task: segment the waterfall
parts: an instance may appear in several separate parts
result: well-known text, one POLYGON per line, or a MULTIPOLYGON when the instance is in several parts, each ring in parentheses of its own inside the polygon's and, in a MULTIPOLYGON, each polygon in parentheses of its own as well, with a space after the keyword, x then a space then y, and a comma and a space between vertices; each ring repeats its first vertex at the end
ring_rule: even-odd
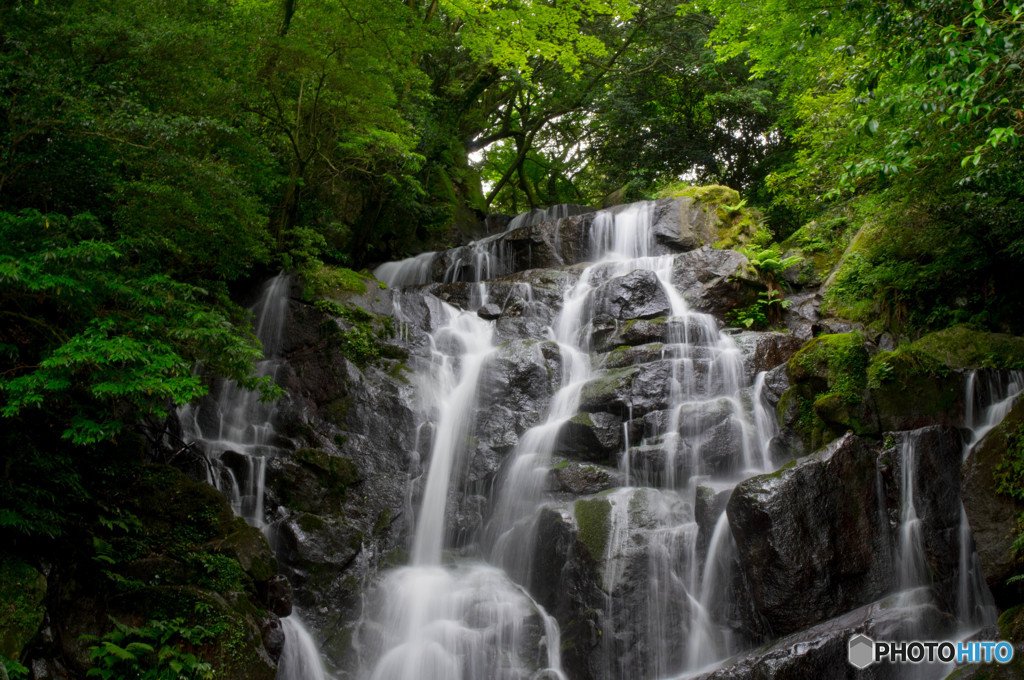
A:
POLYGON ((286 643, 279 662, 279 669, 276 680, 331 680, 320 661, 319 652, 312 637, 296 614, 281 619, 285 635, 286 643))
MULTIPOLYGON (((268 531, 264 510, 265 475, 268 458, 279 454, 289 443, 277 431, 274 423, 279 403, 263 404, 257 393, 240 388, 235 382, 222 380, 216 385, 213 395, 197 404, 183 407, 179 413, 186 438, 199 444, 214 463, 207 480, 227 496, 235 512, 251 525, 268 531)), ((256 374, 276 380, 283 363, 281 357, 291 277, 282 272, 268 281, 262 288, 258 301, 250 309, 255 321, 255 332, 263 347, 264 358, 256 364, 256 374)), ((278 666, 278 680, 329 680, 313 638, 295 613, 281 619, 285 637, 285 645, 278 666)))
MULTIPOLYGON (((1003 420, 1024 388, 1024 371, 997 372, 973 370, 968 374, 966 382, 964 424, 970 434, 965 439, 963 457, 965 461, 972 449, 995 427, 1003 420)), ((998 613, 986 583, 978 557, 973 547, 973 538, 965 509, 961 503, 960 511, 957 616, 963 632, 972 632, 983 626, 995 623, 998 613)))
POLYGON ((900 514, 898 555, 897 562, 897 585, 903 593, 928 584, 928 569, 921 533, 921 523, 915 503, 917 448, 917 431, 906 434, 900 446, 900 514))
MULTIPOLYGON (((214 463, 207 480, 227 496, 235 512, 250 524, 261 528, 265 526, 264 507, 266 457, 278 454, 285 442, 273 426, 279 403, 263 404, 258 393, 240 388, 234 381, 221 380, 215 385, 211 396, 196 404, 183 407, 178 413, 187 439, 199 443, 214 463)), ((263 347, 264 357, 255 367, 257 375, 277 380, 282 364, 280 354, 286 318, 290 277, 281 272, 263 286, 259 299, 250 310, 254 317, 256 334, 263 347)))
POLYGON ((463 311, 442 302, 443 316, 430 334, 430 361, 420 373, 421 427, 433 434, 425 470, 414 486, 420 490, 410 565, 385 572, 366 598, 359 645, 362 673, 374 680, 562 677, 558 624, 526 590, 534 581, 539 509, 549 507, 566 521, 579 525, 578 506, 551 497, 548 487, 556 446, 568 422, 580 413, 583 390, 608 375, 595 348, 595 328, 607 322, 607 305, 619 304, 609 288, 624 279, 653 287, 664 303, 665 336, 655 361, 665 368, 669 386, 665 405, 635 421, 632 403, 627 404, 617 464, 628 486, 579 501, 608 504, 608 536, 598 560, 605 607, 598 612, 603 657, 609 677, 655 678, 699 668, 735 652, 737 643, 723 617, 731 596, 730 575, 735 548, 722 505, 702 529, 693 511, 698 484, 711 484, 717 493, 726 492, 742 478, 771 470, 769 442, 779 430, 772 411, 764 404, 763 374, 752 387, 745 382, 740 348, 712 316, 692 311, 674 283, 675 256, 657 250, 655 202, 644 202, 592 215, 588 223, 589 263, 576 267, 563 288, 554 316, 535 301, 529 283, 514 284, 525 302, 521 315, 547 327, 534 341, 552 342, 558 353, 557 384, 542 416, 522 432, 494 479, 484 524, 469 546, 450 553, 448 521, 473 449, 472 435, 483 375, 497 353, 496 324, 473 313, 491 302, 500 307, 508 302, 491 294, 493 280, 511 273, 516 266, 505 240, 518 229, 565 217, 562 210, 528 213, 513 219, 506 231, 445 253, 432 253, 378 267, 376 274, 391 286, 417 286, 433 280, 473 283, 463 311), (643 654, 629 647, 642 640, 643 654))

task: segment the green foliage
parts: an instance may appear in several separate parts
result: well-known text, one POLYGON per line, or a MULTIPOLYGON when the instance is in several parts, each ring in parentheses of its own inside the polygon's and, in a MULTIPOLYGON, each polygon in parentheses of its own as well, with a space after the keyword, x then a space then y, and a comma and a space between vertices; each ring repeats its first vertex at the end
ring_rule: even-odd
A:
POLYGON ((97 643, 90 647, 90 660, 96 665, 87 672, 87 677, 98 677, 105 680, 209 680, 215 677, 212 666, 193 654, 183 651, 186 646, 193 647, 210 640, 214 633, 201 626, 186 626, 184 619, 166 620, 152 620, 142 627, 131 627, 113 620, 115 628, 101 638, 94 636, 85 636, 85 640, 97 643))
MULTIPOLYGON (((1012 498, 1018 502, 1024 502, 1024 425, 1018 423, 1014 428, 1003 430, 1002 435, 1005 440, 1005 453, 993 472, 996 484, 996 492, 1012 498)), ((1020 531, 1024 525, 1024 512, 1018 517, 1014 531, 1015 536, 1010 550, 1018 557, 1024 557, 1024 531, 1020 531)), ((1008 579, 1007 584, 1018 582, 1024 580, 1024 574, 1018 574, 1008 579)))
POLYGON ((12 556, 2 556, 0 560, 0 659, 7 658, 15 660, 19 658, 24 647, 35 635, 43 619, 44 613, 43 604, 47 589, 46 579, 41 573, 22 560, 12 556))
POLYGON ((87 215, 70 218, 27 211, 18 216, 0 212, 0 313, 8 319, 7 330, 0 335, 8 352, 7 369, 0 378, 0 415, 10 419, 30 410, 48 413, 67 412, 63 436, 77 444, 90 444, 115 437, 134 416, 162 413, 168 403, 184 404, 206 393, 201 377, 193 371, 197 363, 254 389, 268 382, 249 375, 260 350, 247 328, 233 326, 227 313, 211 307, 212 302, 228 305, 195 286, 178 282, 165 275, 133 271, 122 251, 130 244, 75 237, 103 229, 87 215))
POLYGON ((313 261, 301 271, 302 279, 304 283, 303 298, 308 301, 340 293, 349 293, 362 294, 366 292, 366 280, 373 280, 372 274, 366 273, 358 273, 347 268, 327 266, 317 261, 313 261))
POLYGON ((776 318, 781 311, 790 306, 791 301, 784 299, 779 291, 772 289, 759 292, 758 299, 747 307, 737 308, 728 312, 731 320, 749 329, 762 329, 768 326, 771 318, 776 318))
POLYGON ((752 243, 740 250, 748 259, 750 264, 762 280, 768 285, 773 285, 779 275, 787 269, 797 265, 804 259, 798 255, 783 257, 780 245, 774 244, 764 247, 752 243))
POLYGON ((6 658, 0 653, 0 679, 5 680, 21 680, 30 678, 30 670, 16 660, 6 658))

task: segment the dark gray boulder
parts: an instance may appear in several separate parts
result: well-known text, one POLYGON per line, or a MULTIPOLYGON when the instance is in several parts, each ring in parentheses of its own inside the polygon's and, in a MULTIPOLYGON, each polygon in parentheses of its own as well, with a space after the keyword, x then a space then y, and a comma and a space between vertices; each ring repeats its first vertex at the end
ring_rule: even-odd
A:
POLYGON ((665 292, 655 273, 648 270, 636 270, 625 275, 613 278, 605 282, 593 295, 594 316, 606 315, 618 320, 625 320, 649 318, 664 316, 669 312, 669 302, 665 292))
POLYGON ((672 282, 693 310, 715 315, 721 319, 726 317, 727 313, 738 307, 750 304, 756 300, 758 292, 765 288, 751 272, 747 258, 736 251, 704 247, 674 256, 672 282))
POLYGON ((599 463, 614 464, 616 454, 622 449, 622 418, 618 415, 605 412, 583 413, 576 415, 564 423, 558 435, 554 453, 561 456, 599 463))
POLYGON ((757 610, 773 633, 787 635, 874 600, 893 588, 892 553, 888 523, 885 519, 885 499, 879 495, 874 447, 850 433, 817 452, 771 474, 748 479, 736 487, 727 505, 729 522, 738 547, 739 562, 757 610))
MULTIPOLYGON (((909 666, 904 664, 875 663, 860 671, 848 662, 848 642, 854 635, 863 634, 874 640, 901 640, 911 639, 938 640, 946 639, 956 631, 956 620, 924 599, 915 603, 901 605, 894 596, 853 610, 809 628, 783 637, 766 646, 731 659, 716 671, 698 676, 699 680, 804 680, 812 678, 823 678, 853 680, 897 680, 907 677, 909 666)), ((943 677, 946 673, 941 669, 920 667, 927 677, 943 677)))

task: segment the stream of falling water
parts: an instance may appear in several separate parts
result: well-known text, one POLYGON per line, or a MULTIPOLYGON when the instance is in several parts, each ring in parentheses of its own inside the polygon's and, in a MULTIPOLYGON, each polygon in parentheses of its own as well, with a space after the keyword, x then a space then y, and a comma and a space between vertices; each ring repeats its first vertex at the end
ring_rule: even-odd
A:
MULTIPOLYGON (((242 389, 232 381, 219 381, 212 396, 193 406, 183 407, 179 413, 186 440, 199 443, 212 462, 207 481, 225 494, 235 512, 253 526, 268 531, 264 510, 265 473, 268 458, 279 454, 290 443, 281 439, 274 425, 278 403, 263 404, 258 393, 242 389)), ((263 347, 264 357, 256 366, 257 375, 277 378, 282 364, 281 355, 291 278, 282 272, 266 283, 256 304, 250 309, 255 320, 255 332, 263 347)), ((285 637, 285 646, 280 659, 277 680, 329 680, 315 642, 296 613, 281 619, 285 637)))
MULTIPOLYGON (((767 446, 778 427, 762 399, 763 376, 759 376, 747 408, 740 350, 712 317, 691 311, 672 283, 673 255, 654 256, 653 203, 638 203, 623 210, 598 212, 590 228, 591 262, 567 288, 545 339, 557 344, 561 360, 559 383, 543 421, 522 434, 491 494, 491 512, 478 549, 488 560, 444 562, 445 513, 460 479, 481 368, 493 352, 493 322, 445 305, 446 321, 432 335, 431 373, 424 389, 424 412, 432 422, 434 435, 418 517, 410 566, 387 572, 371 599, 363 625, 373 643, 362 649, 364 673, 373 680, 439 680, 562 677, 557 624, 518 584, 530 583, 537 509, 549 502, 545 487, 559 431, 579 410, 581 389, 604 372, 592 363, 594 298, 604 282, 639 270, 653 273, 668 302, 667 337, 661 356, 672 368, 667 418, 650 420, 638 445, 630 447, 628 429, 619 464, 628 485, 608 494, 610 531, 601 574, 607 605, 601 619, 610 678, 661 677, 722 659, 735 649, 721 615, 735 546, 723 511, 715 518, 704 561, 697 548, 698 527, 693 510, 698 484, 711 485, 714 493, 727 493, 741 478, 771 470, 767 446), (628 600, 625 573, 637 559, 645 564, 641 609, 628 600), (647 654, 620 653, 616 638, 643 636, 647 654), (639 544, 647 546, 644 556, 635 554, 639 544)), ((476 281, 470 308, 488 302, 488 278, 508 270, 498 237, 468 247, 469 272, 462 260, 451 264, 443 279, 476 281)), ((376 274, 393 286, 429 281, 433 254, 382 266, 376 274)), ((573 506, 561 510, 572 519, 573 506)))
MULTIPOLYGON (((1024 388, 1024 372, 1019 371, 1003 372, 979 371, 970 371, 966 384, 964 424, 970 433, 965 442, 963 456, 965 461, 973 448, 995 427, 1005 418, 1024 388)), ((973 546, 973 539, 965 508, 961 503, 959 530, 959 549, 957 614, 962 630, 970 632, 996 622, 998 613, 986 583, 980 562, 973 546)))

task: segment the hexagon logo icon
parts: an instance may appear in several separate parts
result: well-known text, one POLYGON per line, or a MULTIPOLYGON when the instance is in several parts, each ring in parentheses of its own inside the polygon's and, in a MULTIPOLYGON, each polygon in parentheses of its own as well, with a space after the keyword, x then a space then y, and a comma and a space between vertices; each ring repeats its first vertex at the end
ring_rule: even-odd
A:
POLYGON ((848 660, 850 664, 859 669, 863 669, 870 665, 875 661, 874 654, 874 641, 862 634, 858 634, 848 640, 848 660))

